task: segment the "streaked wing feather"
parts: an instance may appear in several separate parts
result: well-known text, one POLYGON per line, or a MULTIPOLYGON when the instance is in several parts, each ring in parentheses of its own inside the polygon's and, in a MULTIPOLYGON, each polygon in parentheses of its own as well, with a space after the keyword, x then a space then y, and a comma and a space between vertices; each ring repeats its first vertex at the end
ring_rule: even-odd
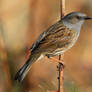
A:
POLYGON ((50 38, 51 36, 50 37, 51 33, 53 37, 53 34, 55 34, 55 32, 59 31, 63 28, 61 28, 63 25, 62 21, 58 21, 58 22, 50 27, 38 37, 38 38, 33 44, 31 48, 31 51, 34 51, 39 45, 39 44, 44 42, 45 40, 45 38, 50 38), (61 23, 60 24, 60 22, 61 22, 61 23), (58 29, 58 30, 57 31, 57 29, 58 29))
POLYGON ((44 31, 33 44, 31 48, 31 52, 32 51, 37 47, 39 43, 45 36, 46 35, 44 31))

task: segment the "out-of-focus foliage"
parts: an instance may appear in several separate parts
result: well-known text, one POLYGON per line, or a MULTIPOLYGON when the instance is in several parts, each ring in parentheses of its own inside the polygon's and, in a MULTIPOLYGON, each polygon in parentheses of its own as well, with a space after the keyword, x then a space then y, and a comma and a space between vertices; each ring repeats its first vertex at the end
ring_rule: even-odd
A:
MULTIPOLYGON (((30 71, 24 81, 20 84, 13 80, 15 74, 22 65, 24 64, 28 57, 27 52, 28 50, 39 35, 41 33, 46 30, 49 26, 53 24, 58 20, 59 20, 60 13, 59 6, 59 0, 1 0, 0 3, 0 92, 50 92, 50 90, 56 90, 57 88, 58 83, 57 78, 58 74, 56 66, 58 64, 50 60, 45 57, 41 60, 40 61, 35 63, 30 71)), ((80 36, 78 41, 74 47, 65 54, 65 66, 66 66, 64 70, 64 91, 67 92, 92 92, 92 21, 86 21, 82 28, 80 36)), ((80 11, 86 13, 87 15, 92 17, 92 0, 66 0, 66 14, 73 11, 80 11)))

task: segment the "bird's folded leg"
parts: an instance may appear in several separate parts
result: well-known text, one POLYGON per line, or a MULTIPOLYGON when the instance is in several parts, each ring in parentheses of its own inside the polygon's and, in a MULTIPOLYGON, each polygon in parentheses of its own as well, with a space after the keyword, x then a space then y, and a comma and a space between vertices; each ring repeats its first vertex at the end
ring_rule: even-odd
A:
MULTIPOLYGON (((57 62, 58 63, 64 68, 64 64, 63 60, 60 60, 54 57, 49 58, 53 61, 57 62)), ((59 69, 58 65, 57 68, 59 69)))
POLYGON ((49 59, 58 63, 62 63, 60 62, 62 61, 54 57, 53 57, 49 58, 49 59))

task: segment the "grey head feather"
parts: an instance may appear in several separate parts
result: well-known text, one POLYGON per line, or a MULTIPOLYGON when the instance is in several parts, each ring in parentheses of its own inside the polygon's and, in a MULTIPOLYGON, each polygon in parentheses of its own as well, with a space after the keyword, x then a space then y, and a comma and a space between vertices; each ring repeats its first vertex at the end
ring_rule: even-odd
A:
POLYGON ((79 12, 72 12, 63 17, 64 18, 66 19, 70 17, 77 16, 75 15, 82 17, 86 17, 87 15, 83 13, 79 12))
POLYGON ((62 20, 65 26, 78 32, 80 32, 80 30, 82 26, 82 23, 83 25, 85 18, 88 16, 86 14, 78 12, 73 12, 66 15, 66 16, 62 18, 62 20), (71 20, 72 20, 72 21, 71 22, 71 20), (72 22, 73 22, 73 23, 72 24, 72 22))

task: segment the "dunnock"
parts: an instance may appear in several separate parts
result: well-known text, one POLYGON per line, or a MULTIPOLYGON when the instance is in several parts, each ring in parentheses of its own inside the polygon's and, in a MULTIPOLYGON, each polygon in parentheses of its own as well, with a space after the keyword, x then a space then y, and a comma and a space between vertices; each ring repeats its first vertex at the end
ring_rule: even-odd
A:
POLYGON ((36 41, 34 43, 30 49, 31 53, 31 55, 30 55, 28 60, 27 61, 23 66, 17 73, 15 77, 15 80, 18 80, 20 82, 22 81, 28 72, 34 62, 40 59, 44 56, 46 56, 50 58, 51 57, 58 55, 62 55, 64 53, 74 45, 77 40, 79 36, 81 27, 85 20, 92 19, 92 18, 88 17, 86 14, 78 12, 73 12, 71 13, 70 13, 65 16, 55 24, 50 27, 45 31, 41 34, 40 35, 36 41))

